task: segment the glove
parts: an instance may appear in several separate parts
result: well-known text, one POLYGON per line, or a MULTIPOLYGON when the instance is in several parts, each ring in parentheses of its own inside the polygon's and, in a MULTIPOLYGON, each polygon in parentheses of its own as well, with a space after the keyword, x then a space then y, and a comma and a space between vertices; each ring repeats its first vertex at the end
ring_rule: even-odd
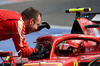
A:
POLYGON ((40 26, 39 24, 37 31, 39 31, 44 28, 50 29, 50 25, 46 22, 42 22, 40 26))

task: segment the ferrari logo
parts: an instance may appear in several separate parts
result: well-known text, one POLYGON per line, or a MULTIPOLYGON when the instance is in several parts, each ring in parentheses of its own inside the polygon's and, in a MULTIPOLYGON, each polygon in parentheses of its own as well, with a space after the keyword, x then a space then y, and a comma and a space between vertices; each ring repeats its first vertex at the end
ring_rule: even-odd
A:
POLYGON ((78 62, 76 61, 74 61, 74 66, 78 66, 78 62))

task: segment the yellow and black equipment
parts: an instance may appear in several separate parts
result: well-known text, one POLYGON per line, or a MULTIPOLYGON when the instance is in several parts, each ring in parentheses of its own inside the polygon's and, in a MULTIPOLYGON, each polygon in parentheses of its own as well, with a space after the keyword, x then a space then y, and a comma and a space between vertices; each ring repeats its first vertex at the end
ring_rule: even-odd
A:
POLYGON ((76 17, 80 17, 80 12, 88 12, 92 10, 91 8, 73 8, 69 9, 66 9, 65 12, 68 13, 75 13, 76 11, 76 17))
POLYGON ((81 12, 87 12, 93 10, 90 8, 74 8, 70 9, 66 9, 65 12, 68 13, 81 12))

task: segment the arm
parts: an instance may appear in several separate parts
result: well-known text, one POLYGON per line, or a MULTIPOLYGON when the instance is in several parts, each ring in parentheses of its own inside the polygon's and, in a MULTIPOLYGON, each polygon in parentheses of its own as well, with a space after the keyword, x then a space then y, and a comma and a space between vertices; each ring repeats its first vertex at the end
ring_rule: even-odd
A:
MULTIPOLYGON (((19 20, 20 21, 16 21, 12 23, 12 33, 13 31, 12 37, 15 47, 18 53, 19 49, 20 50, 22 51, 22 55, 23 57, 27 57, 31 54, 29 53, 32 53, 36 52, 36 49, 34 48, 29 48, 29 47, 26 41, 24 36, 25 34, 25 26, 24 22, 19 20)), ((19 55, 20 55, 20 54, 19 53, 19 55)))

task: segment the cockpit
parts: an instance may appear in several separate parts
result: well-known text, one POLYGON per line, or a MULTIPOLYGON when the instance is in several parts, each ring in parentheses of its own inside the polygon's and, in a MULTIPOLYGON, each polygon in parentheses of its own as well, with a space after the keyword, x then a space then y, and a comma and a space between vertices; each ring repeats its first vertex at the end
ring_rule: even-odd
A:
POLYGON ((38 42, 37 43, 36 48, 39 50, 35 53, 30 54, 29 59, 30 60, 36 60, 45 58, 49 58, 51 47, 52 42, 51 42, 47 40, 42 40, 38 42))
MULTIPOLYGON (((79 53, 83 53, 87 52, 87 47, 88 49, 89 47, 89 51, 88 52, 92 51, 94 51, 90 49, 92 47, 96 47, 97 43, 93 41, 89 40, 82 40, 78 39, 80 40, 76 39, 73 39, 69 40, 64 40, 58 43, 55 48, 55 54, 58 56, 74 56, 74 55, 79 53)), ((94 49, 95 49, 96 48, 94 48, 94 49)))
POLYGON ((35 47, 39 50, 35 53, 30 54, 29 58, 27 59, 31 60, 46 59, 48 59, 49 58, 51 54, 49 53, 54 53, 55 56, 77 56, 75 55, 79 53, 83 53, 92 52, 96 50, 96 48, 97 42, 90 40, 82 39, 78 39, 74 38, 76 39, 72 38, 74 39, 69 39, 56 42, 56 43, 49 39, 41 39, 37 41, 37 46, 35 47), (54 51, 50 51, 53 49, 54 49, 54 51))

